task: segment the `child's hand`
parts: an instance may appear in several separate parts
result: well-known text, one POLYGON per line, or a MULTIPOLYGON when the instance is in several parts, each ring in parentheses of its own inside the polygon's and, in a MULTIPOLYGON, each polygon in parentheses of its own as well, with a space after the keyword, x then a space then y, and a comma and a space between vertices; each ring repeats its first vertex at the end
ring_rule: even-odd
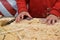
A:
POLYGON ((57 16, 53 15, 50 15, 46 18, 45 23, 49 24, 53 24, 57 22, 59 19, 57 16))
POLYGON ((22 18, 23 20, 24 16, 29 16, 27 17, 32 18, 28 12, 21 12, 16 18, 16 22, 19 22, 22 18))
POLYGON ((4 16, 0 15, 0 18, 4 16))

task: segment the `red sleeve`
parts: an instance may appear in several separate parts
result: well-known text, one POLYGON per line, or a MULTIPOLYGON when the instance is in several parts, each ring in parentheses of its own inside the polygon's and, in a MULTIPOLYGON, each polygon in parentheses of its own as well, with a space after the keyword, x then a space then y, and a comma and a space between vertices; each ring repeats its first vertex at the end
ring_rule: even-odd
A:
POLYGON ((50 13, 55 15, 59 17, 60 17, 60 0, 58 0, 55 4, 50 12, 50 13))
POLYGON ((18 13, 19 13, 23 11, 27 11, 26 3, 25 0, 16 0, 18 9, 18 13))

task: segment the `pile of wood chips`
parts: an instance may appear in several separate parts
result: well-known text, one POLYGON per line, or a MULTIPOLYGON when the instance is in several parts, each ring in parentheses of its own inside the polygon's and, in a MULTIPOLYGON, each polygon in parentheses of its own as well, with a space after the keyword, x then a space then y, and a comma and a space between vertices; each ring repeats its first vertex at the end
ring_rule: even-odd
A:
POLYGON ((23 20, 18 23, 14 22, 9 25, 1 27, 0 28, 0 40, 60 40, 60 22, 56 23, 53 25, 42 24, 41 20, 42 21, 43 20, 36 18, 35 18, 31 20, 23 20))

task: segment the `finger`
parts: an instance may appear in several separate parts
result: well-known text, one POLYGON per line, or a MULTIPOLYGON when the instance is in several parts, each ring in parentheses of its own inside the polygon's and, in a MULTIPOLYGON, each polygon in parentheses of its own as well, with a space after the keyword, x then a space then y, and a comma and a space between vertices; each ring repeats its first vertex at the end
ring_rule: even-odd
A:
POLYGON ((49 20, 49 18, 46 18, 45 21, 46 24, 49 20))
POLYGON ((57 18, 57 22, 60 22, 59 18, 58 20, 57 18))
POLYGON ((48 19, 47 21, 47 25, 48 23, 50 25, 52 21, 52 19, 48 19))
POLYGON ((24 17, 22 14, 21 18, 23 19, 24 17))
POLYGON ((0 18, 4 16, 0 15, 0 18))
POLYGON ((17 17, 15 21, 16 21, 17 24, 20 20, 20 17, 17 17))
POLYGON ((18 21, 17 17, 15 20, 16 24, 18 21))
POLYGON ((44 24, 46 23, 46 19, 41 19, 43 20, 39 20, 44 24))
POLYGON ((60 20, 56 19, 52 21, 52 25, 53 24, 59 21, 60 20))
POLYGON ((52 20, 52 23, 50 24, 54 24, 56 20, 52 20))
POLYGON ((33 18, 28 14, 26 15, 30 18, 33 18))
POLYGON ((15 22, 18 23, 18 18, 16 18, 15 22))

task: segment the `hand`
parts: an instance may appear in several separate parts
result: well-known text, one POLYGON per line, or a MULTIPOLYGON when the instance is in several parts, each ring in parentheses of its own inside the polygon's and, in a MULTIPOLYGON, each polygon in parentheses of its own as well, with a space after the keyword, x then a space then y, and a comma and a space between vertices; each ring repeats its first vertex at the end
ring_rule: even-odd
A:
POLYGON ((0 18, 4 16, 0 15, 0 18))
POLYGON ((22 12, 17 16, 15 21, 18 22, 24 18, 24 16, 29 16, 27 17, 32 18, 28 12, 22 12))
POLYGON ((53 24, 57 22, 59 19, 57 16, 53 15, 50 15, 46 18, 45 23, 49 24, 53 24))

